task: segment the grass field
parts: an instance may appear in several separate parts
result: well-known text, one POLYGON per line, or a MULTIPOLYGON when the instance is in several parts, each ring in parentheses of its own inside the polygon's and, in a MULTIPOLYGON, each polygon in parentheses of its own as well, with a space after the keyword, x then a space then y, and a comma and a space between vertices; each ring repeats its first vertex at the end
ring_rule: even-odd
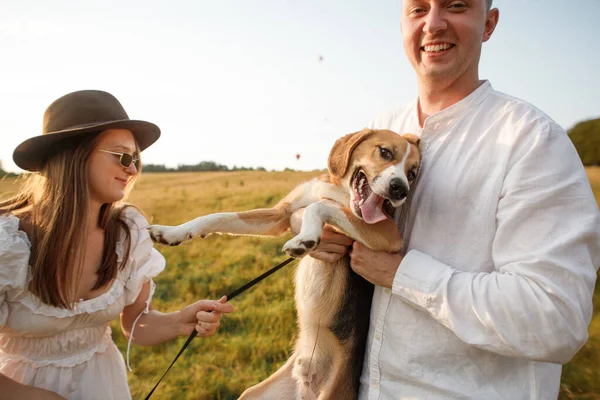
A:
MULTIPOLYGON (((296 334, 292 279, 294 267, 288 266, 259 285, 232 301, 237 311, 225 318, 217 336, 205 339, 197 339, 171 370, 153 397, 157 399, 235 399, 245 389, 270 375, 288 358, 296 334)), ((145 174, 129 200, 142 208, 157 224, 178 224, 199 215, 222 211, 234 211, 271 206, 297 184, 319 174, 315 172, 217 172, 203 173, 145 174)), ((280 248, 290 235, 275 239, 212 236, 203 240, 194 240, 177 247, 157 246, 167 259, 167 269, 156 279, 157 289, 153 303, 160 311, 173 311, 198 299, 219 297, 242 285, 285 258, 280 248)), ((600 290, 597 284, 594 300, 594 318, 589 329, 590 338, 587 344, 563 370, 560 399, 600 399, 600 373, 598 367, 600 356, 600 290)), ((180 338, 169 343, 148 348, 132 346, 131 364, 134 370, 129 377, 133 399, 142 399, 163 373, 186 339, 180 338)), ((596 198, 600 203, 600 168, 588 168, 588 173, 596 198)), ((126 343, 117 322, 113 322, 113 338, 125 355, 126 343)), ((16 190, 13 180, 0 181, 0 193, 16 190)))

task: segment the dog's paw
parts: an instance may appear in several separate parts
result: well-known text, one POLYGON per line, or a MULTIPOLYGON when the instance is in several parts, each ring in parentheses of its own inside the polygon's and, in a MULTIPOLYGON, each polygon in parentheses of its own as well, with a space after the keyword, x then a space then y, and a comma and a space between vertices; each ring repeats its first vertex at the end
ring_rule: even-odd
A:
POLYGON ((301 257, 305 255, 309 252, 317 248, 320 242, 320 238, 313 239, 309 238, 305 238, 298 235, 286 242, 282 249, 290 256, 293 257, 301 257))
POLYGON ((147 228, 149 232, 151 238, 154 242, 168 245, 172 246, 176 246, 183 242, 183 241, 192 239, 194 235, 193 236, 192 232, 187 231, 180 226, 172 226, 152 225, 147 228))

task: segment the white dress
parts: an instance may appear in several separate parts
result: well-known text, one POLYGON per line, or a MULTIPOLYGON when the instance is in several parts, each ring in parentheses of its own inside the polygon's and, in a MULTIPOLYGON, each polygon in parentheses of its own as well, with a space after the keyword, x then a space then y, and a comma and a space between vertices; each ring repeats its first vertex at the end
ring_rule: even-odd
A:
MULTIPOLYGON (((54 307, 43 303, 27 289, 30 278, 29 258, 31 245, 25 233, 19 230, 19 219, 11 215, 0 216, 0 373, 21 383, 51 390, 71 400, 84 399, 131 399, 123 357, 112 340, 109 322, 117 318, 126 305, 133 304, 144 285, 165 268, 165 258, 155 249, 145 228, 149 223, 136 211, 126 208, 124 217, 131 229, 131 248, 128 263, 118 274, 108 291, 93 299, 79 301, 72 310, 54 307)), ((123 232, 116 248, 119 261, 123 258, 125 236, 123 232)), ((154 291, 154 283, 151 281, 151 290, 147 302, 148 306, 154 291)))

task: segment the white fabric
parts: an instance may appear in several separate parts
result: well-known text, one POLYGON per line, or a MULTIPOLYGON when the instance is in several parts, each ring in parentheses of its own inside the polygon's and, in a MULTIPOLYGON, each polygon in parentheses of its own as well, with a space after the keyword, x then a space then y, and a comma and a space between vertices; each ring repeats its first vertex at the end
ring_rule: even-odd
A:
POLYGON ((423 158, 417 183, 407 211, 397 220, 405 239, 406 254, 397 271, 392 290, 375 287, 365 362, 361 379, 360 399, 555 399, 558 395, 562 364, 568 362, 587 339, 587 330, 592 314, 592 297, 597 268, 600 264, 600 216, 583 167, 565 131, 549 118, 531 105, 493 90, 489 82, 484 82, 476 91, 458 103, 427 118, 421 129, 417 115, 417 101, 375 118, 370 127, 417 134, 423 158))
MULTIPOLYGON (((125 306, 132 304, 137 298, 143 285, 164 269, 165 259, 155 249, 145 228, 149 223, 133 209, 125 209, 124 217, 131 229, 131 248, 128 263, 118 274, 108 291, 93 299, 78 302, 72 310, 59 308, 44 304, 27 289, 30 278, 29 264, 30 243, 25 234, 19 230, 19 219, 11 215, 0 216, 0 373, 25 384, 51 390, 71 400, 86 399, 131 399, 124 360, 111 338, 109 322, 117 318, 125 306)), ((125 237, 123 233, 116 250, 119 261, 123 259, 125 248, 125 237)))
POLYGON ((132 342, 134 338, 134 332, 140 318, 145 314, 149 313, 150 309, 151 301, 156 288, 156 286, 153 281, 150 281, 150 289, 148 297, 145 302, 145 307, 136 318, 133 323, 130 333, 126 353, 126 365, 128 370, 132 373, 132 369, 130 365, 130 351, 132 342))

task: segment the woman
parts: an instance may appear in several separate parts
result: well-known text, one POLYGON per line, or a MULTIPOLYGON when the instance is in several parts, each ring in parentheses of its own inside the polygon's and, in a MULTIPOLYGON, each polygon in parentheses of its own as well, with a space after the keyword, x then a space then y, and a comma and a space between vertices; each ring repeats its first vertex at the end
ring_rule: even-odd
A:
POLYGON ((164 314, 152 309, 150 303, 154 289, 153 278, 164 269, 165 260, 154 248, 146 230, 148 222, 136 209, 122 203, 140 172, 139 153, 158 139, 161 130, 149 122, 130 120, 118 100, 108 93, 99 91, 79 91, 61 97, 49 106, 44 116, 43 135, 26 140, 16 148, 13 158, 19 167, 35 173, 28 176, 17 195, 0 203, 0 397, 42 399, 131 399, 123 358, 112 340, 109 322, 120 315, 122 331, 129 340, 142 345, 152 345, 190 334, 195 328, 201 337, 213 335, 223 314, 233 310, 224 297, 217 301, 201 300, 176 312, 164 314))

